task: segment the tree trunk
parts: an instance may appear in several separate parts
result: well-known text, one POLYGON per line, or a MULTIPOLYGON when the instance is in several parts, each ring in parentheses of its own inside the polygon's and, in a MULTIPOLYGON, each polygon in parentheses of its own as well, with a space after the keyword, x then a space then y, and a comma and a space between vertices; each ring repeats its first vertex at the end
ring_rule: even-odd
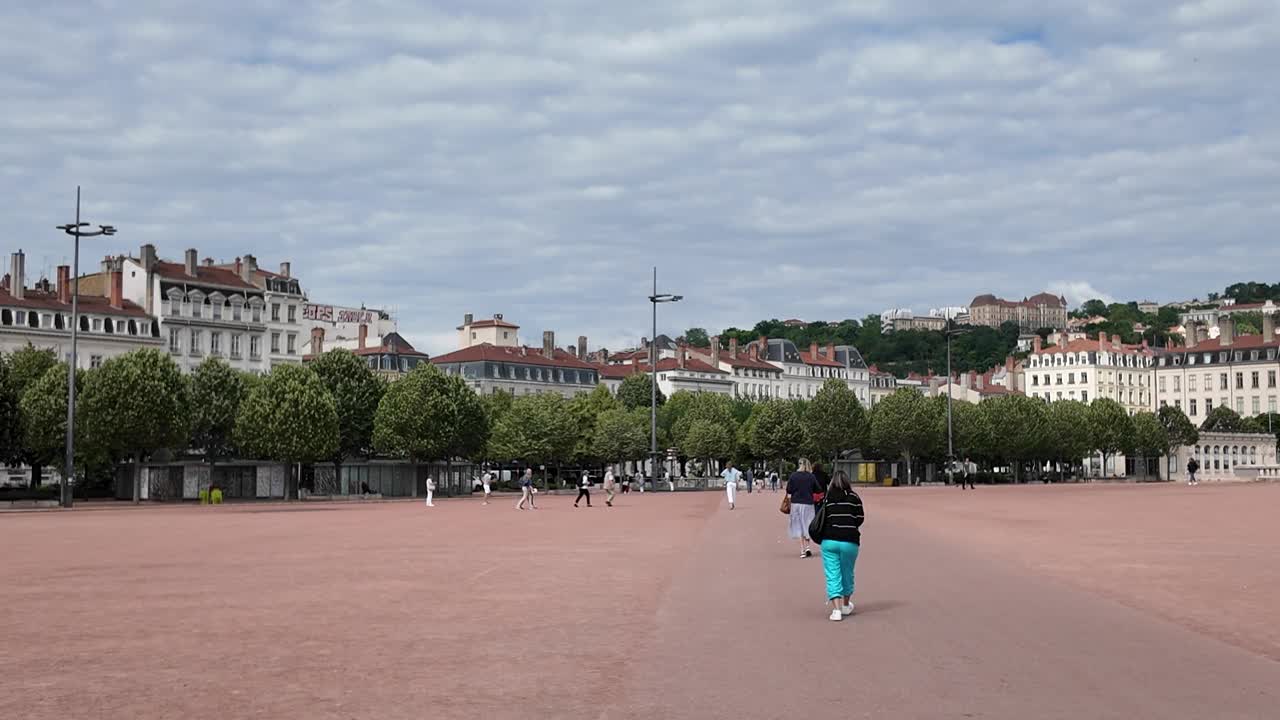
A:
POLYGON ((140 503, 141 497, 141 468, 141 453, 135 453, 134 458, 133 498, 133 502, 136 504, 140 503))

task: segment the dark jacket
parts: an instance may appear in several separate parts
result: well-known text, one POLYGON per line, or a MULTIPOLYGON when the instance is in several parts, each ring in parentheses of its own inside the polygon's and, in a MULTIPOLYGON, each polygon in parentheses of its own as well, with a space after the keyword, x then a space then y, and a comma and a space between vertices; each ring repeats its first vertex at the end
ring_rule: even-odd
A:
POLYGON ((832 488, 824 500, 825 512, 822 537, 825 540, 834 540, 860 544, 860 528, 864 520, 864 509, 860 497, 854 492, 847 492, 839 488, 832 488))
POLYGON ((787 482, 786 491, 790 496, 792 504, 807 505, 814 505, 814 493, 821 493, 822 489, 814 475, 808 472, 797 471, 791 474, 787 482))

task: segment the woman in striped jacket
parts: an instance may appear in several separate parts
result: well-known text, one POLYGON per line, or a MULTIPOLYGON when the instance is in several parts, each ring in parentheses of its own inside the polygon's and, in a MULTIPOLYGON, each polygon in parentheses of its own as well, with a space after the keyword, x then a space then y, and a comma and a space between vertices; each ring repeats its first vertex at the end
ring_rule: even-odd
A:
POLYGON ((828 487, 824 501, 825 509, 821 537, 821 548, 828 598, 833 607, 829 620, 838 621, 853 613, 854 567, 859 553, 861 536, 860 528, 864 520, 864 511, 861 499, 853 490, 846 473, 838 471, 828 487))

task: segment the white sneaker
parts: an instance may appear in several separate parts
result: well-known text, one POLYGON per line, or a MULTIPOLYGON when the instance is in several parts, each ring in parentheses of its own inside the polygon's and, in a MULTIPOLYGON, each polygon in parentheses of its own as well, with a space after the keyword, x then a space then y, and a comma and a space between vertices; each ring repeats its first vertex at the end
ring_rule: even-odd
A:
POLYGON ((841 611, 844 616, 852 615, 854 611, 854 605, 851 603, 841 606, 841 611))
POLYGON ((829 619, 832 621, 840 621, 843 619, 844 615, 839 607, 832 610, 832 612, 829 619))

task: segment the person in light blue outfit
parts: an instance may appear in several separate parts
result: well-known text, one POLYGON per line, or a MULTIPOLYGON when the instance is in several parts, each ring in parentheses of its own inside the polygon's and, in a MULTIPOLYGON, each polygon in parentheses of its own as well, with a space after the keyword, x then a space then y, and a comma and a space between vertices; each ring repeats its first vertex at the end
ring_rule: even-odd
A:
POLYGON ((742 473, 734 467, 733 462, 728 462, 725 470, 721 473, 721 477, 725 480, 726 493, 729 506, 731 510, 735 509, 736 493, 738 484, 742 477, 742 473))
POLYGON ((838 470, 827 490, 821 536, 821 549, 827 593, 832 609, 830 620, 839 621, 854 612, 853 594, 855 590, 854 570, 861 543, 861 527, 865 518, 861 498, 854 492, 846 474, 838 470))

